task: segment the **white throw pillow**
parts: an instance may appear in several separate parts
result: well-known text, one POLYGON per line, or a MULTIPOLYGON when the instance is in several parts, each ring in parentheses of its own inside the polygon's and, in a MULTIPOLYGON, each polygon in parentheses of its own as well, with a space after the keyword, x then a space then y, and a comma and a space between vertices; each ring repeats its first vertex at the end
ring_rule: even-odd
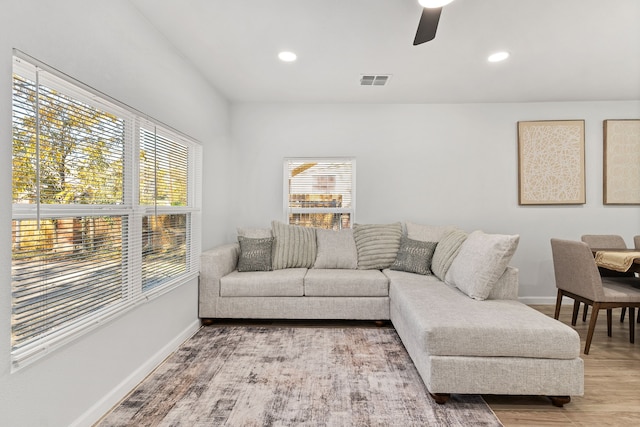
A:
POLYGON ((487 234, 481 231, 473 231, 462 244, 458 253, 447 272, 445 282, 458 288, 473 299, 483 300, 488 297, 494 285, 503 274, 517 247, 519 240, 519 235, 487 234))
POLYGON ((357 269, 357 251, 352 229, 344 229, 339 231, 320 229, 316 229, 317 251, 316 259, 313 268, 320 269, 357 269))
POLYGON ((426 242, 439 242, 444 237, 456 229, 456 227, 451 225, 443 226, 422 225, 409 222, 406 222, 407 237, 411 239, 426 242))

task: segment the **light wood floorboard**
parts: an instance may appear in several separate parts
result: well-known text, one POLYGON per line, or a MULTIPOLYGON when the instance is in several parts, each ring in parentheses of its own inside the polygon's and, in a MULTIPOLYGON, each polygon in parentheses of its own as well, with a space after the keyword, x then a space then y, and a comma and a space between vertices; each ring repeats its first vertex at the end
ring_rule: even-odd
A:
MULTIPOLYGON (((581 397, 572 395, 572 401, 562 408, 553 407, 546 398, 531 396, 483 396, 505 427, 520 426, 629 426, 640 424, 640 324, 636 324, 636 344, 629 343, 629 333, 628 312, 624 324, 620 322, 620 310, 613 309, 613 320, 612 337, 607 337, 606 328, 606 310, 600 312, 589 355, 582 354, 585 366, 585 394, 581 397)), ((582 322, 582 306, 575 328, 580 336, 583 351, 589 322, 582 322)), ((559 320, 568 325, 571 324, 572 304, 562 306, 559 320)), ((552 317, 554 312, 554 306, 542 305, 532 307, 552 317)))

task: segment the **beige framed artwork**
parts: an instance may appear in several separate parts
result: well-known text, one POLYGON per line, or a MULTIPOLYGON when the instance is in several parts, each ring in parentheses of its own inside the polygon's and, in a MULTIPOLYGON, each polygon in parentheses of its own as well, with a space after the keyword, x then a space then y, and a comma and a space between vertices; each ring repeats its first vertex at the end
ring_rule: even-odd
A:
POLYGON ((519 191, 519 205, 585 204, 585 177, 584 120, 554 120, 552 121, 518 121, 518 160, 519 172, 518 181, 519 191))
POLYGON ((603 178, 603 204, 640 204, 640 119, 633 120, 604 120, 603 125, 604 154, 603 163, 604 167, 603 178))

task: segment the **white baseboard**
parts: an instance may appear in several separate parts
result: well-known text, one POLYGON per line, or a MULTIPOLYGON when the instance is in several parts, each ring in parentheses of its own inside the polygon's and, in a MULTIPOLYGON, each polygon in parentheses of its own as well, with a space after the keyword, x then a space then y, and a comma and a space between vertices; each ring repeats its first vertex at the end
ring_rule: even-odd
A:
POLYGON ((519 297, 518 300, 523 303, 527 305, 555 305, 556 301, 556 297, 548 297, 540 296, 538 297, 519 297))
POLYGON ((133 372, 118 385, 73 422, 71 426, 75 427, 92 426, 122 399, 161 363, 184 342, 195 334, 200 328, 200 320, 197 319, 166 345, 157 352, 148 360, 133 372))
MULTIPOLYGON (((556 301, 556 296, 552 297, 519 297, 518 300, 523 303, 527 305, 554 305, 555 307, 556 301)), ((562 302, 563 305, 573 305, 573 299, 568 298, 564 298, 562 302)))

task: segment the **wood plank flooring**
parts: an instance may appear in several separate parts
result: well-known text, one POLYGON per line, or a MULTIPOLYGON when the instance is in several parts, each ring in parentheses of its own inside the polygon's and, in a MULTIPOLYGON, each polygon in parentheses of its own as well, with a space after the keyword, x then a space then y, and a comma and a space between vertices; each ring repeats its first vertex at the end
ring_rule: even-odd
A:
MULTIPOLYGON (((561 408, 553 407, 546 398, 530 396, 483 396, 505 427, 518 426, 629 426, 640 424, 640 324, 636 324, 636 344, 629 343, 629 333, 628 312, 624 324, 619 322, 620 310, 613 309, 613 337, 606 337, 606 310, 600 312, 589 355, 581 355, 585 364, 585 393, 583 397, 572 396, 572 402, 561 408)), ((575 328, 580 335, 583 351, 589 322, 582 322, 582 308, 575 328)), ((572 304, 562 306, 559 320, 570 326, 571 318, 572 304)), ((553 318, 554 306, 542 305, 532 307, 548 315, 553 318)))

